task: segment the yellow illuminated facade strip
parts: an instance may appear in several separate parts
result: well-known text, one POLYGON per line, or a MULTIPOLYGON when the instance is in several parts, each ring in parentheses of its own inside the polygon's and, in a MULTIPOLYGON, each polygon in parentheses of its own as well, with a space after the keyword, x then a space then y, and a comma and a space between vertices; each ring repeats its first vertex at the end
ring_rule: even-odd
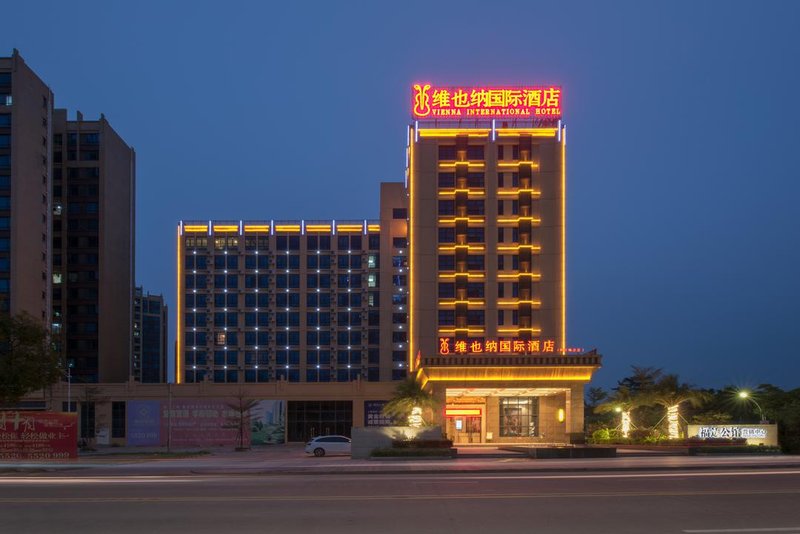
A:
POLYGON ((469 245, 465 244, 463 245, 440 245, 437 249, 441 252, 455 251, 457 249, 466 249, 469 251, 485 251, 485 245, 469 245))
POLYGON ((530 277, 533 279, 538 280, 542 278, 540 273, 498 273, 498 279, 505 280, 509 280, 518 279, 524 277, 530 277))
POLYGON ((244 225, 244 232, 247 233, 256 232, 267 233, 271 230, 269 225, 244 225))
POLYGON ((486 331, 482 328, 449 328, 445 329, 441 328, 438 330, 439 334, 453 334, 457 333, 478 334, 482 334, 486 331))
POLYGON ((300 232, 302 226, 298 225, 275 225, 275 232, 285 233, 300 232))
POLYGON ((205 233, 209 230, 207 225, 184 225, 183 229, 185 233, 205 233))
POLYGON ((471 137, 488 137, 491 131, 490 129, 451 128, 447 129, 419 129, 418 133, 420 138, 453 137, 464 135, 471 137))
POLYGON ((305 226, 306 232, 330 232, 333 227, 329 224, 309 224, 305 226))
POLYGON ((439 162, 438 165, 440 169, 453 169, 458 166, 465 166, 469 169, 473 169, 478 170, 485 168, 485 163, 473 161, 474 162, 466 161, 457 161, 455 162, 439 162))
POLYGON ((526 188, 524 189, 513 189, 509 190, 503 189, 498 189, 497 194, 499 196, 517 196, 521 193, 529 193, 533 196, 540 196, 542 191, 526 188))
POLYGON ((466 192, 469 198, 479 198, 485 196, 485 190, 481 189, 453 189, 449 190, 441 190, 437 192, 440 197, 454 197, 457 192, 466 192))
POLYGON ((518 381, 590 381, 594 368, 581 366, 575 367, 534 366, 528 367, 484 367, 480 368, 456 366, 425 366, 426 382, 484 382, 495 381, 499 382, 518 381))
POLYGON ((498 137, 517 137, 521 135, 529 135, 533 137, 555 137, 557 134, 557 128, 523 128, 519 129, 509 128, 497 128, 496 131, 498 137))
POLYGON ((467 222, 469 224, 481 224, 485 223, 485 217, 475 216, 469 217, 456 217, 440 218, 438 222, 441 224, 455 224, 456 222, 463 221, 467 222))
POLYGON ((530 165, 534 168, 539 168, 538 162, 522 160, 521 161, 509 162, 497 162, 497 166, 502 169, 507 168, 516 168, 523 165, 530 165))
POLYGON ((177 281, 176 288, 177 292, 176 299, 177 304, 176 309, 176 316, 177 329, 176 334, 175 373, 175 382, 179 384, 183 382, 182 347, 183 320, 182 305, 183 264, 181 232, 179 226, 177 236, 177 250, 176 254, 177 258, 177 281))
POLYGON ((457 299, 443 299, 438 302, 439 306, 454 306, 460 304, 465 304, 469 306, 485 306, 485 300, 479 299, 455 300, 457 299))
POLYGON ((213 225, 213 231, 216 232, 238 232, 239 228, 238 225, 213 225))
POLYGON ((522 332, 528 332, 537 334, 542 332, 540 328, 498 328, 498 333, 503 334, 516 334, 522 332))
POLYGON ((529 304, 533 306, 540 306, 542 301, 534 300, 530 300, 508 299, 498 299, 497 304, 500 306, 512 305, 529 304))
POLYGON ((529 245, 522 244, 520 245, 502 245, 497 247, 497 251, 516 251, 524 249, 530 249, 533 251, 540 251, 541 247, 539 245, 535 245, 527 244, 529 245))
POLYGON ((459 277, 466 277, 469 279, 484 279, 485 275, 482 273, 469 272, 451 273, 442 273, 440 272, 438 276, 443 279, 453 279, 459 277))
POLYGON ((409 348, 408 355, 408 368, 410 373, 415 370, 415 357, 414 318, 415 303, 414 266, 414 235, 413 237, 414 208, 415 204, 414 197, 415 186, 414 181, 414 154, 416 134, 415 129, 411 126, 408 131, 408 162, 409 218, 412 224, 408 224, 408 234, 409 254, 408 258, 409 266, 408 272, 409 282, 409 331, 408 344, 409 348))
POLYGON ((561 327, 561 350, 565 351, 567 346, 566 333, 566 127, 562 127, 561 174, 561 185, 562 189, 561 202, 561 327))
POLYGON ((345 233, 359 232, 363 231, 363 225, 347 224, 340 224, 336 225, 336 232, 347 232, 345 233))
POLYGON ((532 223, 539 224, 541 223, 541 219, 539 218, 527 216, 528 217, 497 217, 497 224, 509 224, 518 223, 524 221, 531 221, 532 223))
POLYGON ((368 227, 368 232, 380 232, 380 225, 378 224, 369 224, 368 227))

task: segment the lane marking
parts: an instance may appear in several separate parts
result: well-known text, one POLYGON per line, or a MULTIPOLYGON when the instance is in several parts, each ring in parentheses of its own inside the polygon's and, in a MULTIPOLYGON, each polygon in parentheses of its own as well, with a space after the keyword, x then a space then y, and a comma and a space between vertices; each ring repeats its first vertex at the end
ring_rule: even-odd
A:
POLYGON ((796 527, 787 527, 765 528, 760 528, 756 527, 752 528, 718 529, 687 530, 683 530, 684 533, 704 534, 719 533, 745 533, 790 532, 800 532, 800 526, 796 527))
POLYGON ((794 490, 720 490, 696 491, 616 492, 552 493, 543 494, 513 493, 456 494, 450 495, 430 494, 360 495, 338 495, 324 496, 304 495, 284 496, 174 496, 152 497, 64 497, 58 498, 34 497, 0 498, 1 504, 26 504, 33 505, 58 503, 81 504, 112 503, 128 502, 135 503, 239 502, 284 502, 303 501, 330 502, 351 501, 357 499, 363 501, 403 501, 515 499, 549 499, 641 497, 729 496, 782 495, 800 495, 800 489, 794 490))

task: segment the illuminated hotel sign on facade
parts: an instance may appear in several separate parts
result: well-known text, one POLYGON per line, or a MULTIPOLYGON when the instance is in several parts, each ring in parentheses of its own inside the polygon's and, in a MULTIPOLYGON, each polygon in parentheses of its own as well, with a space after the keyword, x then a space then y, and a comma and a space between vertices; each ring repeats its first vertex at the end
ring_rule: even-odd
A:
POLYGON ((579 348, 568 348, 564 351, 556 348, 555 340, 456 340, 449 337, 439 337, 439 355, 496 353, 501 354, 550 354, 579 353, 583 350, 579 348))
POLYGON ((419 83, 412 86, 412 100, 413 118, 418 119, 460 119, 483 118, 491 119, 510 118, 548 118, 557 119, 561 118, 562 90, 557 86, 505 87, 440 87, 425 83, 419 83))

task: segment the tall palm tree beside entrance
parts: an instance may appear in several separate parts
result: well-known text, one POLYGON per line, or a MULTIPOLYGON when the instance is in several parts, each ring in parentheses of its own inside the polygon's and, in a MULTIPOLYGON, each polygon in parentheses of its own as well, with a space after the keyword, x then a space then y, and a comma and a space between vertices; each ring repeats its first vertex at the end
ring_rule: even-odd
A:
POLYGON ((633 410, 642 405, 642 396, 632 393, 629 387, 620 385, 616 390, 606 401, 598 405, 595 409, 595 413, 607 413, 614 412, 619 413, 621 418, 619 427, 622 438, 629 438, 630 432, 634 427, 632 416, 633 410))
POLYGON ((680 412, 681 405, 687 403, 696 408, 701 406, 710 399, 710 394, 705 391, 699 390, 685 383, 680 383, 678 375, 670 374, 662 377, 655 385, 652 391, 647 397, 646 404, 662 406, 666 409, 665 419, 667 419, 668 435, 670 439, 679 439, 681 435, 680 422, 683 418, 680 412))
POLYGON ((400 424, 407 424, 411 426, 420 426, 432 423, 434 411, 438 408, 438 403, 431 392, 425 389, 420 381, 418 373, 414 373, 398 384, 393 397, 383 408, 383 413, 392 418, 400 424))

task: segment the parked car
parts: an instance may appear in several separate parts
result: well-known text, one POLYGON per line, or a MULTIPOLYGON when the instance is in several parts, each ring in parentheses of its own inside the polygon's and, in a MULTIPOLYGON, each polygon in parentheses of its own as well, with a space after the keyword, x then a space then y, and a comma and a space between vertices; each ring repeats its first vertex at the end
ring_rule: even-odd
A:
POLYGON ((310 440, 305 447, 306 454, 314 454, 314 456, 321 457, 327 454, 351 454, 351 441, 349 437, 338 435, 329 435, 327 436, 318 436, 310 440))

